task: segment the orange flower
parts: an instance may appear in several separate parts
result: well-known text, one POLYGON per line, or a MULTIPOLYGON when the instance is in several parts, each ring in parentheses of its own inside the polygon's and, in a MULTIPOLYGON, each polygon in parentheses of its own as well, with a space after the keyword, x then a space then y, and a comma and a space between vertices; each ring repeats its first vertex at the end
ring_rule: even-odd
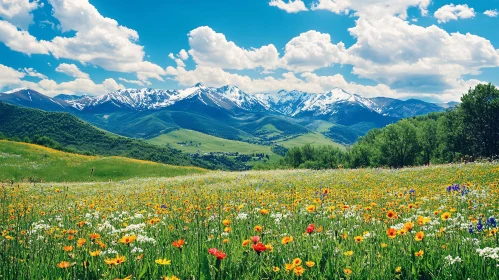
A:
POLYGON ((64 251, 69 252, 73 250, 73 246, 64 246, 63 249, 64 251))
POLYGON ((292 263, 294 266, 298 266, 301 265, 302 261, 300 258, 297 258, 293 259, 292 263))
POLYGON ((226 228, 231 222, 231 221, 227 219, 224 219, 222 222, 222 223, 226 228))
POLYGON ((66 261, 63 261, 59 263, 58 262, 57 266, 62 269, 65 269, 69 267, 70 265, 70 263, 66 261))
POLYGON ((387 231, 387 233, 388 237, 393 239, 394 238, 396 237, 397 233, 397 231, 393 228, 389 228, 387 231))
POLYGON ((418 257, 422 257, 424 253, 424 252, 425 251, 421 250, 417 252, 415 252, 415 256, 418 257))
POLYGON ((173 242, 172 241, 172 246, 176 247, 177 248, 181 249, 185 243, 185 240, 181 239, 178 240, 173 242))
POLYGON ((408 222, 404 224, 404 227, 407 231, 411 231, 413 229, 414 223, 412 222, 408 222))
POLYGON ((364 237, 360 236, 355 236, 354 239, 356 242, 357 243, 359 243, 363 241, 364 239, 364 237))
POLYGON ((255 231, 257 232, 261 232, 263 229, 263 227, 259 225, 256 225, 254 228, 255 231))
POLYGON ((389 210, 386 215, 388 218, 392 219, 396 218, 396 214, 393 210, 389 210))
POLYGON ((416 233, 414 240, 415 238, 415 241, 422 241, 424 237, 424 232, 420 231, 421 232, 416 233))
POLYGON ((286 236, 282 238, 281 242, 284 246, 285 245, 293 241, 293 237, 291 236, 286 236))
POLYGON ((108 259, 110 258, 105 259, 104 262, 109 265, 118 265, 124 262, 125 260, 125 256, 122 256, 116 255, 116 258, 108 259))
POLYGON ((350 275, 353 271, 352 270, 348 268, 344 268, 343 270, 346 275, 350 275))
POLYGON ((248 240, 244 240, 242 243, 242 246, 246 246, 251 243, 251 240, 247 239, 248 240))
POLYGON ((315 211, 316 207, 315 205, 310 205, 306 207, 306 210, 310 213, 315 211))
POLYGON ((77 247, 81 247, 85 245, 86 241, 86 239, 84 238, 79 238, 77 242, 77 247))
POLYGON ((100 234, 96 233, 93 233, 89 234, 89 237, 93 240, 99 239, 100 238, 100 234))
POLYGON ((295 275, 299 276, 304 275, 302 274, 306 271, 305 270, 303 267, 299 266, 297 267, 295 267, 293 271, 295 274, 295 275))
POLYGON ((266 215, 270 213, 270 210, 266 209, 261 209, 260 212, 262 215, 266 215))
POLYGON ((97 251, 92 251, 88 252, 90 253, 90 256, 95 257, 95 256, 99 256, 101 251, 99 250, 95 250, 97 251))

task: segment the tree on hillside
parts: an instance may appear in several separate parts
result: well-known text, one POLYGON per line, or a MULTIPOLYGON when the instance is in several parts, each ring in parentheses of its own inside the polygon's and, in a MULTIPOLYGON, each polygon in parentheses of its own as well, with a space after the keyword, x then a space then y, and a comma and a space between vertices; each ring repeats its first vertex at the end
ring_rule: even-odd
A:
POLYGON ((482 84, 477 85, 474 89, 470 89, 461 99, 462 103, 459 109, 462 111, 464 131, 472 144, 473 154, 485 157, 491 157, 499 155, 499 90, 490 83, 486 85, 482 84))

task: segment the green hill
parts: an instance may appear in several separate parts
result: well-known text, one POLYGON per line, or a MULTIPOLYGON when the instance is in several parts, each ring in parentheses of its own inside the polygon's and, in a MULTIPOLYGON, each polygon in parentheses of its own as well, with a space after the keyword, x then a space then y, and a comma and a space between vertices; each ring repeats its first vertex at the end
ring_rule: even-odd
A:
POLYGON ((192 165, 212 169, 241 169, 228 160, 213 157, 206 161, 201 158, 192 158, 178 150, 165 147, 161 147, 142 141, 115 135, 95 127, 68 113, 48 112, 20 107, 0 102, 0 132, 10 139, 27 139, 36 142, 47 137, 57 142, 55 147, 93 154, 108 156, 121 156, 175 165, 188 166, 192 165))
POLYGON ((286 140, 278 141, 277 143, 289 149, 290 148, 303 146, 306 144, 311 144, 314 146, 327 146, 329 145, 337 147, 344 147, 334 142, 320 133, 309 133, 307 134, 302 135, 286 140))
POLYGON ((188 167, 174 166, 151 162, 120 157, 87 156, 63 152, 42 146, 24 143, 0 140, 0 181, 10 180, 19 181, 43 181, 47 182, 78 181, 97 181, 120 180, 138 177, 170 177, 208 172, 206 170, 194 167, 188 167), (91 177, 91 171, 94 167, 94 173, 91 177))
POLYGON ((213 152, 238 152, 243 154, 258 153, 273 154, 271 151, 270 146, 266 146, 239 141, 225 139, 202 133, 195 131, 184 129, 180 129, 158 136, 147 141, 157 145, 168 145, 177 149, 190 153, 197 153, 198 151, 202 153, 213 152))

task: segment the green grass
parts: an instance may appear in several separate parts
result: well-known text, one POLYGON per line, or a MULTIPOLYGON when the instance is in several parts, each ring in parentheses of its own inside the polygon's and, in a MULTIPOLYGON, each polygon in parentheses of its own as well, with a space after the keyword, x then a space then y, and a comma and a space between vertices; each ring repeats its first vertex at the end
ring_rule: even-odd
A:
POLYGON ((121 180, 138 177, 142 178, 147 177, 169 177, 207 172, 206 170, 193 167, 188 167, 174 166, 151 162, 119 157, 86 156, 62 152, 41 146, 23 143, 0 140, 0 181, 10 180, 19 181, 25 181, 31 178, 37 181, 52 182, 64 182, 121 180), (91 176, 91 169, 95 167, 94 176, 91 176))
POLYGON ((323 135, 319 133, 308 133, 310 134, 305 134, 288 140, 278 141, 278 143, 289 149, 290 148, 299 147, 309 143, 313 145, 314 146, 320 146, 331 145, 339 147, 343 147, 341 145, 334 142, 330 139, 323 135))
POLYGON ((327 131, 331 130, 329 129, 335 125, 333 123, 321 120, 316 120, 306 126, 309 129, 322 133, 329 132, 327 131))
POLYGON ((246 143, 246 142, 225 139, 202 133, 195 131, 184 129, 173 131, 148 140, 150 143, 158 145, 165 145, 169 144, 171 147, 190 153, 197 153, 199 150, 201 153, 214 152, 238 152, 242 154, 263 153, 271 155, 272 154, 270 146, 246 143), (176 143, 183 142, 189 142, 192 141, 192 145, 182 145, 176 143))

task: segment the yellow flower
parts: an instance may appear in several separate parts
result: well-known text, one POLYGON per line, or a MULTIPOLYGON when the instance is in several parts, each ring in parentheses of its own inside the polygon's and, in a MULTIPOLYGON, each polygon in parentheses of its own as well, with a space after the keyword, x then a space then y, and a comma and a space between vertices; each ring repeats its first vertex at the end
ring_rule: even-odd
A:
POLYGON ((310 213, 315 211, 316 210, 316 206, 314 205, 310 205, 306 207, 306 210, 310 213))
POLYGON ((355 253, 352 251, 347 251, 343 253, 345 254, 343 255, 347 256, 351 256, 355 253))
POLYGON ((352 270, 348 268, 344 268, 343 270, 346 275, 350 275, 353 271, 352 270))
POLYGON ((101 251, 99 250, 95 250, 97 251, 92 251, 88 252, 90 253, 90 256, 95 257, 95 256, 99 256, 101 251))
POLYGON ((381 247, 384 248, 386 248, 388 245, 385 243, 381 243, 381 247))
POLYGON ((120 243, 129 244, 136 240, 138 238, 134 235, 129 235, 131 236, 124 236, 121 238, 119 240, 120 243))
POLYGON ((275 267, 274 265, 273 270, 275 272, 279 272, 280 270, 280 268, 279 267, 275 267))
POLYGON ((246 246, 251 243, 251 240, 247 239, 248 240, 244 240, 242 243, 242 246, 246 246))
POLYGON ((266 209, 261 209, 260 212, 262 215, 266 215, 270 213, 270 210, 266 209))
POLYGON ((287 272, 291 271, 295 267, 292 263, 290 264, 285 264, 285 268, 287 272))
POLYGON ((173 276, 164 276, 163 275, 162 280, 179 280, 181 279, 177 277, 172 275, 173 276))
POLYGON ((306 261, 305 263, 307 267, 312 268, 315 264, 315 262, 311 261, 306 261))
POLYGON ((86 241, 86 239, 84 238, 79 238, 77 242, 77 247, 81 247, 85 245, 86 241))
POLYGON ((415 252, 415 256, 418 257, 422 257, 424 255, 424 251, 423 250, 419 250, 421 251, 415 252))
POLYGON ((227 227, 231 222, 230 220, 226 219, 222 221, 222 224, 227 227))
POLYGON ((447 212, 446 212, 441 215, 441 219, 445 221, 446 220, 450 218, 451 217, 451 213, 447 212))
POLYGON ((267 251, 272 252, 273 250, 274 249, 272 244, 266 244, 265 246, 267 251))
POLYGON ((294 266, 298 266, 301 265, 302 261, 300 258, 295 258, 292 262, 294 266))
POLYGON ((259 225, 256 225, 254 228, 255 231, 257 232, 261 232, 263 229, 263 227, 259 225))
POLYGON ((400 273, 402 269, 399 265, 395 270, 396 273, 400 273))
POLYGON ((354 237, 354 240, 357 242, 355 243, 359 243, 363 241, 364 239, 365 238, 361 236, 358 236, 354 237))
POLYGON ((284 246, 285 245, 293 241, 293 237, 291 236, 286 236, 282 238, 281 242, 284 246))
POLYGON ((104 261, 106 264, 111 265, 118 265, 124 262, 125 260, 125 256, 122 256, 116 255, 116 257, 111 259, 110 258, 106 258, 104 261))
POLYGON ((64 246, 63 249, 64 251, 69 252, 73 250, 73 246, 64 246))
POLYGON ((166 258, 164 259, 159 259, 155 260, 156 263, 160 265, 169 265, 171 264, 171 260, 167 260, 166 258))

